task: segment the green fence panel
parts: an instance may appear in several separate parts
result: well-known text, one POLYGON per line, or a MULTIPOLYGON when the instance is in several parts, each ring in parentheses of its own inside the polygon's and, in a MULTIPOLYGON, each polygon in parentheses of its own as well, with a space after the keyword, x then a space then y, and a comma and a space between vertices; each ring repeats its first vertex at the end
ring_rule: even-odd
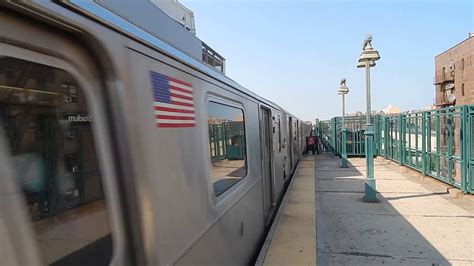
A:
MULTIPOLYGON (((365 156, 365 135, 364 135, 366 123, 366 116, 349 116, 345 118, 346 138, 346 149, 348 156, 365 156)), ((327 139, 331 139, 331 151, 336 155, 340 155, 341 151, 341 141, 342 117, 335 117, 330 120, 331 136, 326 137, 327 139)), ((379 124, 381 120, 379 116, 371 118, 375 128, 375 134, 376 144, 374 147, 374 154, 378 154, 379 146, 381 146, 377 143, 380 138, 380 133, 378 129, 382 126, 379 124)))
MULTIPOLYGON (((374 154, 391 160, 461 189, 465 193, 474 194, 474 104, 465 106, 457 106, 396 115, 377 115, 372 117, 375 131, 375 137, 374 154)), ((347 133, 346 149, 349 156, 365 156, 364 134, 366 121, 364 116, 350 116, 345 118, 345 126, 347 133)), ((342 121, 341 117, 335 117, 330 120, 318 122, 316 126, 318 135, 325 150, 339 156, 341 149, 341 135, 342 121)))
POLYGON ((242 136, 240 132, 242 132, 244 126, 242 122, 222 122, 221 124, 217 124, 209 125, 209 144, 211 156, 211 161, 216 162, 225 159, 234 160, 239 159, 243 159, 245 156, 245 138, 237 136, 242 136))

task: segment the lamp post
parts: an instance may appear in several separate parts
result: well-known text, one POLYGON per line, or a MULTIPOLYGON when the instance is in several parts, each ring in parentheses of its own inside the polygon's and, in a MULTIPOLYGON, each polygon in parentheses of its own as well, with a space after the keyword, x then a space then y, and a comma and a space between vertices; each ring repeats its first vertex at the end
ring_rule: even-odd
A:
POLYGON ((347 163, 346 138, 345 117, 345 95, 349 92, 349 88, 346 85, 346 80, 344 77, 342 80, 341 78, 340 86, 338 90, 338 94, 342 96, 342 115, 341 136, 341 168, 347 168, 347 163))
POLYGON ((374 175, 374 161, 373 157, 374 141, 374 128, 371 122, 371 103, 370 80, 370 67, 375 66, 375 61, 381 59, 378 51, 373 48, 371 44, 372 40, 372 35, 367 35, 364 41, 363 50, 358 61, 357 68, 365 68, 366 72, 366 100, 367 104, 366 117, 365 142, 366 169, 365 188, 365 194, 363 198, 363 202, 372 203, 379 202, 376 195, 376 183, 374 175))

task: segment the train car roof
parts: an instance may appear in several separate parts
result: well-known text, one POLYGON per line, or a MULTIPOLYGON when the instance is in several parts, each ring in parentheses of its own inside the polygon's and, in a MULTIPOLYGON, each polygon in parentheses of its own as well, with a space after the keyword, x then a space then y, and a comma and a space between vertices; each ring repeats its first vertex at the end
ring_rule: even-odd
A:
POLYGON ((92 1, 72 0, 63 3, 82 13, 94 18, 109 27, 119 32, 148 45, 197 70, 255 99, 261 102, 290 114, 277 104, 260 96, 239 84, 230 78, 210 67, 204 64, 198 60, 154 35, 146 31, 139 26, 129 21, 112 11, 97 3, 92 1))

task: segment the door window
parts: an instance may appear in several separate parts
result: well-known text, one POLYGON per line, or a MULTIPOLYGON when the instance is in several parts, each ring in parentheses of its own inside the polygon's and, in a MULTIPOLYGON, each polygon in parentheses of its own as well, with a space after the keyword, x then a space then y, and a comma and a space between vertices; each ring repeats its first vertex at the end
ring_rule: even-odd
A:
POLYGON ((97 157, 91 125, 93 119, 90 115, 85 96, 80 86, 73 76, 64 70, 46 65, 10 57, 0 57, 0 125, 5 131, 15 169, 16 181, 22 189, 24 199, 36 236, 45 263, 55 265, 69 265, 73 263, 104 265, 109 264, 112 252, 112 239, 101 179, 101 172, 97 157))

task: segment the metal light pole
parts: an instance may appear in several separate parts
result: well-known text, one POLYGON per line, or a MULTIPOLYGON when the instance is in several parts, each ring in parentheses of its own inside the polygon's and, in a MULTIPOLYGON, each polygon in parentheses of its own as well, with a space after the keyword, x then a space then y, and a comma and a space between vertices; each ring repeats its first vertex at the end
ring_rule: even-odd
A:
POLYGON ((371 44, 372 40, 372 35, 367 35, 363 45, 363 50, 359 59, 357 67, 360 68, 365 68, 366 72, 366 93, 367 109, 366 114, 365 145, 366 167, 365 190, 363 201, 370 203, 379 202, 376 195, 376 183, 374 175, 374 160, 373 156, 374 142, 374 128, 371 122, 371 103, 370 80, 370 67, 375 66, 375 61, 381 59, 378 51, 373 48, 371 44))
POLYGON ((342 80, 341 78, 340 86, 338 90, 338 94, 342 95, 342 115, 341 136, 341 168, 347 168, 347 154, 346 147, 347 149, 346 138, 345 117, 345 95, 349 92, 349 88, 346 85, 346 80, 344 77, 342 80))

